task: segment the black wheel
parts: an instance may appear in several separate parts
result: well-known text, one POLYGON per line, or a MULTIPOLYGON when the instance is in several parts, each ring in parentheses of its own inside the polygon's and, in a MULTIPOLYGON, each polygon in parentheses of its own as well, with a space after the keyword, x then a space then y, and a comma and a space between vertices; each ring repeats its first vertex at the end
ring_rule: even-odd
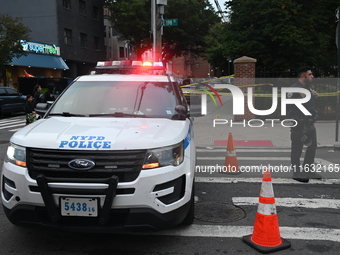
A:
POLYGON ((2 204, 3 208, 3 212, 4 211, 7 218, 13 225, 18 226, 18 221, 15 220, 11 217, 10 216, 9 209, 7 208, 3 205, 2 204))
POLYGON ((191 195, 190 206, 188 213, 184 219, 182 223, 182 225, 187 225, 187 226, 192 224, 194 220, 194 207, 195 207, 194 203, 195 198, 194 194, 195 188, 194 181, 193 183, 191 195))

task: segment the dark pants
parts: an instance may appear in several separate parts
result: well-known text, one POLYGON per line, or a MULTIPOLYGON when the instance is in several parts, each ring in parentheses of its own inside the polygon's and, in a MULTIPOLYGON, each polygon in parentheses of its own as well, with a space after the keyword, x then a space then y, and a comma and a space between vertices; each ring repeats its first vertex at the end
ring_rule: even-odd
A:
POLYGON ((304 172, 303 169, 310 169, 314 168, 314 160, 316 152, 317 145, 317 141, 316 130, 314 126, 314 124, 309 124, 308 127, 308 132, 311 134, 312 138, 312 143, 311 145, 307 147, 303 163, 303 164, 300 168, 300 158, 302 153, 303 145, 304 147, 302 140, 301 142, 301 137, 305 127, 303 123, 299 123, 296 127, 291 128, 291 165, 293 169, 293 171, 298 173, 300 172, 304 172))

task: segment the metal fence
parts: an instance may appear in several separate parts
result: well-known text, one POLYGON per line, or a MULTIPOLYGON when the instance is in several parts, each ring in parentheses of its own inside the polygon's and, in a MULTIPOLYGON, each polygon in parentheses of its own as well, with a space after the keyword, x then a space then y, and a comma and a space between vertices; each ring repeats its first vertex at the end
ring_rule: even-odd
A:
MULTIPOLYGON (((258 68, 256 71, 256 77, 259 78, 296 78, 297 76, 297 72, 292 70, 283 70, 285 71, 279 70, 275 70, 264 68, 258 68)), ((313 73, 315 78, 329 78, 336 77, 337 75, 337 68, 335 65, 334 67, 330 67, 326 70, 325 70, 315 67, 312 68, 313 73)))
MULTIPOLYGON (((316 78, 313 83, 312 88, 317 91, 320 95, 316 100, 318 115, 318 120, 335 120, 336 116, 336 98, 335 93, 337 90, 337 78, 316 78)), ((277 87, 280 95, 282 87, 290 87, 296 80, 296 78, 292 79, 276 79, 273 83, 269 79, 259 78, 256 81, 257 84, 264 84, 269 83, 274 84, 274 87, 277 87)), ((256 109, 261 110, 266 110, 271 108, 272 104, 272 97, 255 97, 254 103, 256 109)), ((281 101, 279 97, 278 102, 278 106, 275 112, 268 116, 256 116, 257 118, 262 119, 271 118, 280 119, 284 119, 285 116, 281 116, 281 101)), ((272 86, 267 85, 256 87, 255 94, 272 94, 272 86)))

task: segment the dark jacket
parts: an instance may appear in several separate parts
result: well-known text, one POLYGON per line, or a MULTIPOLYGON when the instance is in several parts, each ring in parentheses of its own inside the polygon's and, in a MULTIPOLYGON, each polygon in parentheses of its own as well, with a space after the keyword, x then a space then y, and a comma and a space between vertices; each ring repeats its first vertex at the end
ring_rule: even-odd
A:
POLYGON ((43 103, 43 94, 41 94, 41 93, 37 91, 36 93, 35 91, 33 102, 34 102, 34 106, 39 103, 43 103))
POLYGON ((25 108, 25 113, 28 114, 33 112, 34 110, 35 105, 33 101, 26 101, 25 108))
POLYGON ((54 97, 53 98, 51 94, 52 94, 49 90, 47 91, 46 91, 44 95, 43 100, 46 104, 47 101, 54 101, 55 100, 54 97))
MULTIPOLYGON (((301 104, 313 115, 311 116, 305 116, 299 108, 294 104, 289 105, 288 112, 288 114, 289 116, 294 118, 295 120, 294 116, 295 116, 301 119, 309 118, 313 118, 316 119, 317 112, 316 109, 316 98, 312 93, 311 88, 308 86, 304 86, 298 81, 291 86, 292 87, 297 87, 304 88, 310 91, 311 97, 309 101, 305 103, 301 104)), ((302 98, 300 94, 301 93, 293 93, 291 97, 289 98, 302 98)))

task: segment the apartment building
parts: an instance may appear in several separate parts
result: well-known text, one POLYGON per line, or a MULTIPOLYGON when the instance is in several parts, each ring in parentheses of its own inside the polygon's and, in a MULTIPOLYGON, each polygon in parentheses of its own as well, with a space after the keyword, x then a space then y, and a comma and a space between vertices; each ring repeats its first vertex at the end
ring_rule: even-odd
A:
POLYGON ((89 73, 89 70, 94 67, 97 61, 105 59, 106 53, 104 43, 104 22, 103 5, 104 1, 100 0, 32 0, 28 1, 16 0, 0 0, 0 13, 9 15, 13 17, 20 17, 24 25, 30 28, 31 32, 30 37, 30 44, 34 45, 38 44, 58 48, 58 54, 51 54, 52 51, 45 52, 37 50, 29 51, 30 59, 14 59, 8 70, 15 75, 22 75, 24 71, 34 76, 53 76, 68 77, 72 79, 80 75, 89 73), (40 57, 44 54, 45 61, 40 57))

